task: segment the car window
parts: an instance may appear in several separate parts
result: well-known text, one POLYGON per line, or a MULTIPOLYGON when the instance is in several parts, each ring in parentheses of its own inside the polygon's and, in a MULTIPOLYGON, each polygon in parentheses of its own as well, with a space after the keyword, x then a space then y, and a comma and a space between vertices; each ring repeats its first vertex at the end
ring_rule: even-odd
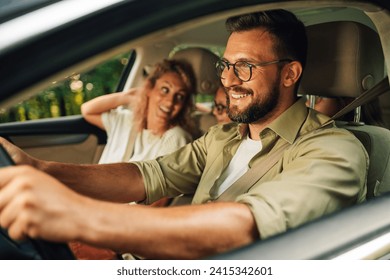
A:
POLYGON ((113 57, 103 63, 88 71, 83 73, 71 73, 66 79, 59 81, 53 81, 51 86, 33 95, 33 97, 17 104, 10 108, 0 110, 0 123, 19 121, 35 120, 45 118, 52 118, 80 114, 80 107, 83 103, 100 95, 116 91, 123 71, 128 62, 129 52, 113 57))

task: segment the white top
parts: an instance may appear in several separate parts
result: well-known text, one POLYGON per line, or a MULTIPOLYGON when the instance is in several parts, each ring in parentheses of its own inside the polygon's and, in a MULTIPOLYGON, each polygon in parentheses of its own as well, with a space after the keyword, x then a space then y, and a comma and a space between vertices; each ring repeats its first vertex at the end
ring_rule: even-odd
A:
POLYGON ((219 186, 217 195, 219 196, 244 174, 248 171, 249 167, 249 162, 255 155, 261 151, 262 147, 262 142, 260 141, 253 140, 248 137, 242 141, 231 161, 218 180, 217 184, 222 181, 219 186))
POLYGON ((128 109, 120 107, 102 114, 102 121, 107 133, 107 143, 100 159, 98 163, 111 163, 128 161, 145 160, 153 159, 159 156, 173 152, 179 148, 192 141, 192 136, 179 126, 175 126, 164 133, 161 137, 153 134, 148 130, 144 130, 137 135, 134 145, 133 156, 129 159, 125 159, 124 157, 129 139, 131 130, 133 127, 133 113, 128 109))

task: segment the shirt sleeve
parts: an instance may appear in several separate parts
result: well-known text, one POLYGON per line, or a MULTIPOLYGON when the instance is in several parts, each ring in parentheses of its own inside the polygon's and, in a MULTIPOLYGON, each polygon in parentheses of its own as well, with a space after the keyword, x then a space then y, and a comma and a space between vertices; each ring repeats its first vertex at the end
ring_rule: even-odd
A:
POLYGON ((112 109, 112 110, 105 112, 101 115, 102 122, 107 134, 111 134, 111 130, 115 123, 118 113, 117 109, 112 109))
POLYGON ((366 151, 359 141, 348 132, 337 132, 320 131, 299 141, 287 150, 280 161, 270 174, 266 174, 270 179, 265 178, 253 186, 248 192, 237 197, 236 201, 247 204, 253 213, 261 238, 263 239, 295 227, 355 203, 364 199, 366 176, 368 168, 368 157, 366 151))
POLYGON ((170 154, 159 157, 154 160, 134 162, 138 167, 143 176, 144 180, 146 195, 146 199, 143 203, 148 204, 153 202, 164 196, 173 197, 183 194, 193 194, 195 191, 201 177, 205 165, 206 153, 206 135, 190 143, 170 154))

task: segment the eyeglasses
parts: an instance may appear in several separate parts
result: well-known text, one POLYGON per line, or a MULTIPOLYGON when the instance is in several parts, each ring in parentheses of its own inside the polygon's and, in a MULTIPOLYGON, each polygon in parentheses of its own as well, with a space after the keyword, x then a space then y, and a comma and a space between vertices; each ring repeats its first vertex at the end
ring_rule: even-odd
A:
POLYGON ((212 108, 212 110, 216 110, 217 114, 220 115, 224 113, 226 111, 227 107, 227 106, 224 105, 219 103, 214 102, 214 104, 212 108))
POLYGON ((242 82, 246 82, 250 80, 252 76, 252 68, 268 66, 269 65, 276 64, 284 62, 290 62, 294 60, 288 59, 279 59, 281 60, 276 60, 268 62, 258 63, 251 63, 244 61, 238 61, 234 63, 231 63, 225 60, 221 60, 217 61, 216 66, 216 68, 217 76, 221 78, 221 79, 225 79, 227 75, 227 71, 231 70, 230 69, 230 66, 232 66, 235 74, 237 78, 239 78, 242 82))

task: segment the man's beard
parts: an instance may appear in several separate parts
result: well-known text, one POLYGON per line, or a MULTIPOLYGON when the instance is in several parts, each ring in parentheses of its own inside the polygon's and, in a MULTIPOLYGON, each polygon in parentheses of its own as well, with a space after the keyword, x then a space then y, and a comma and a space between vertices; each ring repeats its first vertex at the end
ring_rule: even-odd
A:
MULTIPOLYGON (((280 76, 279 79, 274 83, 272 88, 268 94, 264 96, 265 98, 264 100, 260 100, 258 96, 249 106, 242 111, 239 110, 237 106, 230 107, 230 98, 227 98, 227 112, 230 119, 235 122, 249 124, 257 121, 263 118, 277 106, 280 94, 279 87, 280 76)), ((247 94, 253 95, 253 91, 249 89, 245 89, 241 87, 237 87, 235 92, 241 92, 247 94)))

